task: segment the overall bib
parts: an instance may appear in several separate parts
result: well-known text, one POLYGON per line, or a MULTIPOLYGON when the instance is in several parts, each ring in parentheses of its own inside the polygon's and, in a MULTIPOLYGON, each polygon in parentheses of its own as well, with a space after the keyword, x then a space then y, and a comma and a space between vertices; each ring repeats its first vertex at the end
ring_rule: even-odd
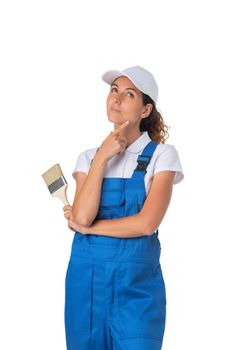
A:
MULTIPOLYGON (((65 278, 65 325, 67 350, 161 350, 165 326, 166 310, 166 291, 160 263, 160 244, 157 231, 151 235, 132 238, 120 238, 75 232, 71 250, 71 254, 65 278)), ((151 141, 146 146, 137 160, 138 164, 131 178, 103 178, 99 210, 96 219, 115 219, 137 214, 141 209, 146 198, 146 192, 144 180, 146 169, 158 143, 151 141)))

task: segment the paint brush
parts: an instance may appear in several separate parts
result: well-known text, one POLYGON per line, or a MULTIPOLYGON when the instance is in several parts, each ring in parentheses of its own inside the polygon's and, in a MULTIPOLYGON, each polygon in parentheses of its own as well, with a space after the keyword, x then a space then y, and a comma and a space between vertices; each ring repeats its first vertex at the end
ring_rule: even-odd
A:
POLYGON ((68 201, 66 192, 67 190, 68 184, 64 176, 60 166, 59 164, 56 164, 53 166, 40 176, 44 177, 43 178, 47 186, 49 191, 52 196, 57 197, 61 199, 64 205, 70 205, 68 201))

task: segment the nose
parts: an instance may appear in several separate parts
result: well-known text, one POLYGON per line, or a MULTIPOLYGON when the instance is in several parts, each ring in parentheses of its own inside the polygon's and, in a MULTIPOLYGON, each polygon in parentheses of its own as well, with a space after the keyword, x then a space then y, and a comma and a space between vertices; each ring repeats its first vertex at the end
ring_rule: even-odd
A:
POLYGON ((116 93, 114 97, 114 101, 116 101, 119 105, 121 102, 121 94, 120 93, 116 93))

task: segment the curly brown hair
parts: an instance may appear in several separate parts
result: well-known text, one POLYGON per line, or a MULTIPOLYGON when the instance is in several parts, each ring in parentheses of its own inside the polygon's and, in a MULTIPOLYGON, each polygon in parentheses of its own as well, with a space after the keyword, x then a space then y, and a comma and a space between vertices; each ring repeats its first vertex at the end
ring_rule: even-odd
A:
POLYGON ((143 100, 143 104, 145 105, 149 103, 153 104, 153 108, 150 114, 147 118, 142 119, 139 127, 141 132, 142 131, 148 131, 148 134, 152 140, 158 143, 165 143, 166 140, 169 136, 168 130, 170 127, 165 124, 162 117, 161 113, 157 110, 154 102, 149 96, 143 93, 142 92, 143 100))

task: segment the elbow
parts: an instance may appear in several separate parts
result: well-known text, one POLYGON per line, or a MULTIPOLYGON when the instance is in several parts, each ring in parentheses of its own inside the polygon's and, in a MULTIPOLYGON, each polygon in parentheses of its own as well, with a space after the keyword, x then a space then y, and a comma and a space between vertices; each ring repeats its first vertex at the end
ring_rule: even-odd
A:
POLYGON ((143 234, 143 236, 148 236, 149 235, 149 231, 147 226, 146 225, 142 225, 139 227, 138 225, 137 229, 139 234, 143 234))
POLYGON ((91 221, 86 218, 81 218, 77 221, 78 225, 85 227, 90 227, 92 225, 92 221, 91 221))
POLYGON ((90 214, 89 210, 85 209, 84 207, 77 204, 77 202, 75 202, 72 207, 71 215, 71 219, 75 224, 83 227, 87 227, 91 226, 93 221, 93 217, 87 214, 90 214))
POLYGON ((85 227, 88 227, 92 225, 92 221, 85 216, 80 216, 82 215, 77 216, 73 216, 72 214, 71 219, 75 224, 85 227))
POLYGON ((140 223, 140 225, 138 225, 139 232, 140 233, 144 235, 144 236, 148 236, 152 235, 153 231, 153 227, 152 229, 151 226, 148 222, 148 219, 144 217, 142 213, 137 214, 139 215, 139 220, 138 224, 140 223))
POLYGON ((150 236, 157 231, 157 227, 156 229, 152 229, 144 231, 144 235, 146 236, 150 236))
POLYGON ((150 225, 146 225, 143 230, 144 235, 146 236, 150 236, 157 231, 158 227, 158 225, 152 225, 154 226, 150 225))

